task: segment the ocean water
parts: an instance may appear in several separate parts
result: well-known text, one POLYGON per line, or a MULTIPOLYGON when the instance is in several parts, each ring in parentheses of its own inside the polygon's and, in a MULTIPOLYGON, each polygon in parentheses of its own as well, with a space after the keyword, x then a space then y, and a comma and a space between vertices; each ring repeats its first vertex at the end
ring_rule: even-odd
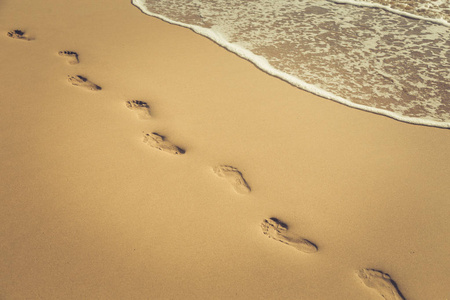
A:
POLYGON ((245 0, 133 0, 133 4, 147 14, 174 24, 190 28, 196 32, 207 37, 229 50, 252 62, 262 70, 305 90, 352 107, 381 114, 410 123, 450 128, 450 0, 442 0, 245 0))

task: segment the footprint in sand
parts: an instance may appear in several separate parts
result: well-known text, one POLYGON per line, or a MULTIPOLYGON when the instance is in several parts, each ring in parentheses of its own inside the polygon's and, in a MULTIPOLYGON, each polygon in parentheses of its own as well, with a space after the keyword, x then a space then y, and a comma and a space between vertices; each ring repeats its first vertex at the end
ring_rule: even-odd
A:
POLYGON ((81 87, 89 90, 96 91, 101 90, 102 88, 88 80, 87 78, 80 75, 77 75, 73 76, 69 75, 68 78, 68 80, 72 85, 81 87))
POLYGON ((135 111, 139 119, 149 119, 151 118, 149 105, 145 102, 143 101, 133 100, 131 101, 126 101, 126 106, 131 110, 135 111))
POLYGON ((317 246, 305 239, 290 233, 289 234, 287 225, 275 218, 269 218, 271 219, 266 219, 261 223, 261 227, 264 234, 273 239, 293 247, 302 252, 309 253, 314 253, 318 251, 317 246))
POLYGON ((398 289, 396 284, 391 278, 388 274, 376 270, 370 269, 362 269, 357 272, 357 274, 364 284, 368 287, 376 290, 384 299, 389 300, 406 300, 398 289))
POLYGON ((33 40, 33 39, 27 36, 24 31, 15 29, 17 30, 8 31, 7 36, 8 36, 12 38, 24 40, 29 41, 33 40))
POLYGON ((236 192, 242 194, 246 194, 250 192, 251 190, 249 186, 243 177, 242 173, 237 169, 231 166, 224 165, 220 165, 213 168, 213 172, 220 177, 223 177, 229 181, 233 187, 236 192))
POLYGON ((68 60, 67 60, 69 64, 77 64, 79 63, 78 54, 76 52, 70 51, 60 51, 57 53, 61 56, 67 57, 68 60))
POLYGON ((143 142, 147 144, 152 147, 168 153, 176 155, 180 154, 184 154, 185 152, 184 150, 176 146, 170 142, 165 139, 165 137, 156 133, 144 133, 144 137, 143 142))

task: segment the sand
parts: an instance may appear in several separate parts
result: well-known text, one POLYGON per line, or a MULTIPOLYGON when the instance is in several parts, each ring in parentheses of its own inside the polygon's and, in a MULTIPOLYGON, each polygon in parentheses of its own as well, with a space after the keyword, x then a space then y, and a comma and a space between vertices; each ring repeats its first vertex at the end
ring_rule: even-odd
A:
MULTIPOLYGON (((450 130, 412 125, 353 109, 312 95, 258 70, 253 65, 190 31, 144 15, 127 1, 117 0, 77 1, 35 0, 5 0, 0 3, 1 166, 0 195, 0 299, 383 299, 378 289, 366 285, 359 275, 365 269, 389 276, 382 284, 394 282, 405 299, 450 299, 449 277, 450 187, 450 130), (312 241, 319 251, 304 253, 264 234, 259 224, 271 217, 281 221, 292 235, 312 241), (143 133, 156 132, 184 151, 184 155, 171 155, 143 143, 143 133), (249 188, 247 193, 236 193, 235 182, 218 177, 212 169, 220 165, 231 166, 240 172, 249 188), (127 101, 144 101, 149 107, 152 118, 141 118, 127 108, 127 101), (82 76, 102 89, 94 91, 68 83, 68 76, 82 76), (71 64, 59 51, 77 52, 79 64, 71 64), (31 40, 10 38, 6 32, 21 29, 31 40)), ((377 287, 377 280, 366 280, 377 287)))

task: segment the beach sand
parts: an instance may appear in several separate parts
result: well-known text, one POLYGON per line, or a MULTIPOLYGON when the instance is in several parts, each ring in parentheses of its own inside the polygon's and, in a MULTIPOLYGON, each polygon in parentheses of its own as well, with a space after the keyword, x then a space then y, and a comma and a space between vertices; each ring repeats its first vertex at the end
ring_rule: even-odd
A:
POLYGON ((347 107, 307 93, 262 72, 248 62, 187 29, 168 24, 143 14, 127 0, 69 1, 45 0, 1 1, 0 6, 1 167, 0 196, 0 299, 383 299, 377 289, 365 286, 360 269, 373 269, 388 273, 406 299, 449 299, 450 233, 450 130, 412 125, 347 107), (143 135, 156 133, 186 152, 182 155, 161 151, 143 142, 143 135), (139 118, 139 111, 130 110, 125 101, 139 100, 148 103, 151 118, 139 118), (81 76, 101 88, 96 90, 69 83, 68 76, 81 76), (306 240, 317 246, 317 253, 299 252, 294 243, 306 240), (31 40, 13 39, 6 32, 20 28, 31 40), (59 55, 59 51, 77 52, 79 64, 59 55), (217 166, 232 166, 238 173, 216 174, 217 166), (272 221, 268 238, 259 224, 272 218, 280 221, 272 221))

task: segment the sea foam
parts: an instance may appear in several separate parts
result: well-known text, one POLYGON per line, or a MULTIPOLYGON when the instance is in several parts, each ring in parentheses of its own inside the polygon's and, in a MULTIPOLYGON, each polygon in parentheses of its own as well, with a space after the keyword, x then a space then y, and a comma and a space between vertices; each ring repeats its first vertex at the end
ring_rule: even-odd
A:
MULTIPOLYGON (((435 3, 434 11, 433 15, 427 12, 430 11, 423 8, 426 3, 422 3, 420 0, 414 1, 415 7, 410 7, 409 11, 405 11, 400 9, 397 9, 391 6, 392 5, 399 5, 397 1, 384 1, 380 3, 375 0, 370 1, 370 0, 361 1, 349 0, 328 0, 338 4, 346 4, 358 6, 376 8, 385 10, 405 17, 428 21, 445 26, 450 26, 450 22, 444 18, 445 14, 436 12, 444 9, 439 7, 445 2, 434 1, 424 0, 430 4, 435 3), (380 4, 384 2, 390 5, 380 4), (419 14, 422 13, 423 15, 419 14)), ((450 12, 450 3, 447 2, 445 9, 450 12)))
POLYGON ((355 108, 387 116, 409 123, 450 128, 450 104, 448 100, 450 95, 450 59, 449 30, 447 25, 429 21, 422 17, 411 19, 391 12, 385 8, 370 7, 336 4, 342 0, 304 1, 295 1, 295 5, 288 1, 273 2, 268 0, 250 1, 241 6, 242 1, 204 1, 196 0, 187 2, 172 0, 133 0, 133 4, 146 14, 176 25, 186 27, 208 38, 230 51, 250 61, 267 73, 282 79, 295 86, 321 96, 355 108))

